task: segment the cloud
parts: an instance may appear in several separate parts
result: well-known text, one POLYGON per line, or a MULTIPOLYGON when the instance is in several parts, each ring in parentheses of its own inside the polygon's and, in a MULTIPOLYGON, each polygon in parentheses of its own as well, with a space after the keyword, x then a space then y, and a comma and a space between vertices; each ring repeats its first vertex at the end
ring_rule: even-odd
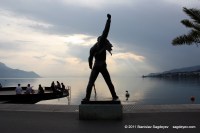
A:
POLYGON ((129 6, 131 4, 135 2, 131 0, 108 0, 110 1, 106 0, 72 0, 74 1, 68 0, 63 0, 64 3, 68 5, 79 6, 89 8, 96 10, 108 7, 112 5, 113 6, 123 6, 121 5, 129 6))
POLYGON ((30 19, 24 16, 21 16, 11 11, 3 9, 0 9, 0 19, 4 21, 2 21, 0 22, 1 26, 6 26, 10 27, 9 26, 14 28, 15 27, 18 25, 19 25, 23 26, 22 25, 26 27, 37 27, 41 29, 41 28, 44 29, 42 28, 46 29, 52 27, 52 25, 41 21, 30 19))
POLYGON ((65 42, 68 44, 73 45, 90 46, 96 42, 96 37, 83 34, 72 34, 74 35, 69 35, 65 36, 65 42))
POLYGON ((145 58, 144 56, 138 55, 135 54, 130 52, 125 52, 127 53, 118 53, 113 55, 114 59, 127 60, 127 59, 136 61, 143 62, 145 58))
POLYGON ((22 16, 20 16, 10 11, 4 10, 0 10, 0 28, 1 30, 0 37, 1 35, 0 42, 14 43, 18 46, 21 44, 33 43, 38 41, 38 37, 40 36, 34 37, 36 36, 34 35, 39 33, 35 30, 39 30, 33 27, 39 27, 41 33, 43 30, 41 29, 46 29, 51 27, 53 25, 42 22, 33 20, 32 20, 22 16))
POLYGON ((41 55, 39 56, 33 56, 33 58, 40 60, 45 58, 47 56, 45 55, 41 55))
POLYGON ((188 0, 184 1, 186 0, 164 0, 165 2, 178 5, 182 6, 193 7, 194 7, 199 4, 200 1, 198 0, 192 0, 186 1, 188 0))
POLYGON ((173 68, 177 68, 180 66, 187 66, 199 64, 198 58, 193 58, 199 56, 199 49, 192 46, 175 47, 171 45, 171 40, 176 36, 189 32, 179 22, 188 16, 182 12, 182 6, 196 6, 199 1, 193 0, 189 2, 165 0, 161 1, 157 0, 148 1, 144 0, 112 0, 108 1, 102 0, 74 0, 76 1, 60 0, 56 1, 52 0, 37 0, 33 1, 21 0, 1 0, 0 11, 0 61, 17 68, 28 70, 33 70, 44 76, 52 76, 80 74, 85 75, 90 72, 87 61, 90 47, 96 42, 96 38, 101 34, 105 25, 107 12, 112 14, 112 19, 110 31, 108 38, 114 46, 113 56, 108 56, 108 66, 111 71, 117 74, 126 73, 136 75, 140 75, 140 73, 147 72, 167 70, 173 68))
POLYGON ((40 22, 42 21, 37 21, 24 17, 18 15, 10 11, 6 11, 4 10, 0 18, 2 25, 1 24, 2 33, 0 33, 3 36, 0 41, 1 61, 9 65, 10 67, 15 68, 23 69, 28 71, 33 70, 38 73, 42 76, 55 76, 78 75, 86 75, 88 70, 88 65, 87 60, 89 48, 96 42, 96 37, 90 36, 83 34, 61 35, 54 34, 50 34, 41 30, 37 30, 37 26, 40 25, 42 26, 45 25, 44 28, 48 28, 48 29, 53 27, 53 25, 49 26, 51 24, 45 23, 40 22), (9 27, 6 27, 6 23, 10 23, 11 21, 13 25, 9 25, 9 27), (80 70, 80 66, 82 66, 80 70), (9 37, 12 36, 12 38, 9 37))
POLYGON ((51 28, 53 26, 50 24, 39 21, 34 20, 21 16, 10 11, 5 10, 1 10, 0 13, 0 27, 2 32, 0 34, 1 38, 0 39, 0 48, 1 61, 4 62, 9 65, 13 66, 13 68, 18 68, 26 70, 34 70, 39 73, 44 74, 50 72, 45 71, 41 72, 41 67, 37 64, 44 64, 40 62, 45 62, 47 66, 43 65, 41 65, 45 68, 48 67, 48 61, 51 62, 51 60, 63 62, 61 58, 60 60, 57 58, 69 56, 65 53, 68 49, 64 41, 65 37, 53 34, 48 34, 42 31, 45 29, 51 28), (36 28, 40 27, 39 30, 36 28))

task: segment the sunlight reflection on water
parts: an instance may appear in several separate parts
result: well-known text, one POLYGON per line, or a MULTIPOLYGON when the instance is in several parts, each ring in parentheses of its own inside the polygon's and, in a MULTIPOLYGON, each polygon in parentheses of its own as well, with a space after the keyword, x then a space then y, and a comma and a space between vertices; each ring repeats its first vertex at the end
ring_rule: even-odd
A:
MULTIPOLYGON (((200 103, 200 99, 198 94, 200 94, 200 79, 192 80, 179 80, 165 79, 151 78, 129 77, 113 77, 112 80, 116 90, 117 94, 121 100, 122 104, 186 104, 191 103, 190 99, 191 95, 196 97, 195 103, 200 103), (130 94, 130 98, 126 101, 125 93, 126 89, 130 94)), ((70 77, 66 78, 47 78, 25 79, 0 79, 0 83, 4 86, 16 86, 19 82, 22 86, 26 86, 30 83, 33 89, 37 90, 40 83, 43 87, 50 86, 52 81, 56 81, 63 82, 67 87, 67 85, 71 86, 71 99, 69 100, 66 98, 51 100, 46 101, 42 101, 36 104, 51 104, 78 105, 81 103, 81 99, 85 97, 85 93, 88 80, 88 77, 70 77)), ((97 92, 96 100, 111 100, 111 95, 103 78, 100 75, 95 84, 97 92)), ((94 92, 92 91, 91 100, 95 100, 94 92)), ((0 91, 0 94, 5 93, 5 92, 0 91)))

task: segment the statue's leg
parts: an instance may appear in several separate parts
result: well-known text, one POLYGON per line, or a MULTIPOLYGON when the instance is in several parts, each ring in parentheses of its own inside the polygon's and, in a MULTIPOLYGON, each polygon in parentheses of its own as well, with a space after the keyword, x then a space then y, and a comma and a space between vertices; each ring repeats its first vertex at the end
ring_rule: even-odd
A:
POLYGON ((106 81, 106 83, 108 86, 110 91, 113 98, 118 98, 118 96, 117 96, 113 85, 108 71, 107 68, 103 68, 101 72, 103 76, 105 81, 106 81))
POLYGON ((91 73, 88 84, 86 91, 86 98, 89 99, 90 99, 90 97, 93 85, 94 85, 94 83, 96 80, 99 73, 99 71, 94 69, 91 71, 91 73))

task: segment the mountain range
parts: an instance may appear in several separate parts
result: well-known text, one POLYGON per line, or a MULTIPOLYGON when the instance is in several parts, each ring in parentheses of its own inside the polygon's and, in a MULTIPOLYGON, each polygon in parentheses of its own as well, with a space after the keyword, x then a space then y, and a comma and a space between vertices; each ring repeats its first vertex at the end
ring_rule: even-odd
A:
POLYGON ((175 69, 169 71, 165 71, 164 73, 168 73, 171 72, 169 73, 178 72, 191 72, 200 71, 200 65, 196 66, 194 66, 181 68, 175 69))
POLYGON ((173 69, 171 70, 158 73, 151 73, 145 76, 142 77, 163 77, 170 76, 168 77, 175 76, 180 76, 178 77, 182 76, 186 77, 187 76, 191 76, 189 77, 194 76, 198 76, 199 78, 200 74, 200 65, 196 65, 198 66, 185 67, 183 68, 173 69))
POLYGON ((40 78, 40 76, 36 73, 32 71, 29 72, 27 71, 16 69, 11 68, 5 65, 4 63, 0 62, 0 78, 40 78))

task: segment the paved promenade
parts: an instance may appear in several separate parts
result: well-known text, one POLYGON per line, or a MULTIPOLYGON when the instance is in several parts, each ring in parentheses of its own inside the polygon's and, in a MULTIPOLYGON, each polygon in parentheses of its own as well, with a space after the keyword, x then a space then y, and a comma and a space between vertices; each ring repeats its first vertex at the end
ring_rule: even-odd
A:
POLYGON ((119 121, 107 120, 97 120, 99 121, 91 120, 79 120, 78 113, 78 106, 68 105, 32 105, 10 104, 0 104, 0 132, 3 133, 69 133, 74 133, 72 132, 81 133, 94 133, 111 132, 120 133, 133 132, 140 133, 168 132, 173 133, 177 132, 184 133, 200 133, 200 104, 180 105, 127 105, 123 106, 123 120, 119 121))

